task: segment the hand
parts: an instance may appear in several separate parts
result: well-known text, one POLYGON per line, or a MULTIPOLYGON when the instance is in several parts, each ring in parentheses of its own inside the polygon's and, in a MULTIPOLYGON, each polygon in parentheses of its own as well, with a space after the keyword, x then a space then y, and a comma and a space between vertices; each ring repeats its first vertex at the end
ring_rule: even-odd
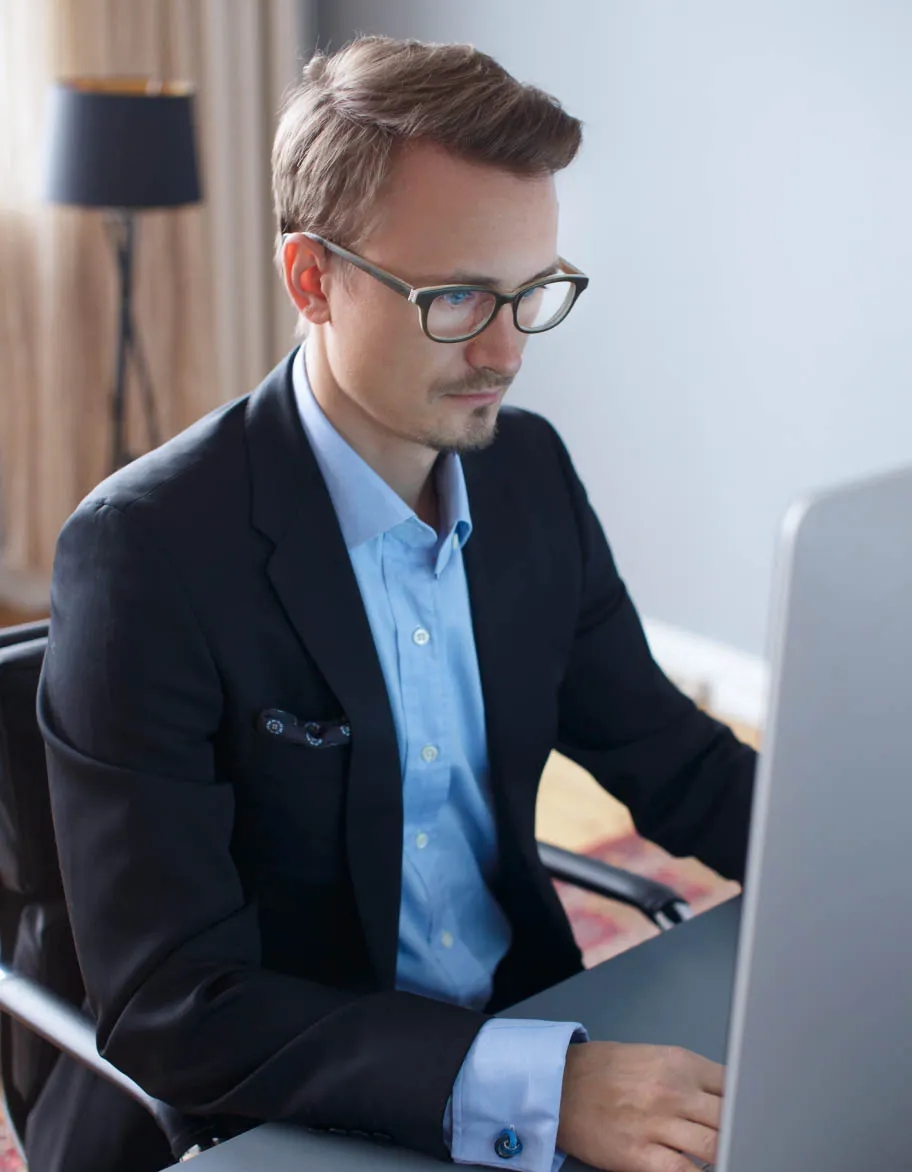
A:
POLYGON ((557 1147, 569 1154, 606 1172, 695 1172, 689 1155, 710 1163, 715 1161, 722 1102, 724 1067, 678 1047, 591 1042, 569 1046, 563 1081, 557 1147))

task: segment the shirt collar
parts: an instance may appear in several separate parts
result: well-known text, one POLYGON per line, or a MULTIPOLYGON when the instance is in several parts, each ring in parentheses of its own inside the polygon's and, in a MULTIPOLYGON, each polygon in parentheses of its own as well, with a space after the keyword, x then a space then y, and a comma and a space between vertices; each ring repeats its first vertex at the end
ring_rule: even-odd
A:
POLYGON ((437 572, 441 571, 455 545, 463 547, 473 530, 462 462, 456 453, 445 453, 438 459, 435 471, 441 510, 441 528, 439 538, 349 444, 334 427, 316 400, 307 375, 303 345, 294 357, 292 369, 293 387, 301 422, 315 455, 336 512, 347 548, 351 551, 367 541, 401 526, 398 535, 407 540, 424 532, 425 540, 409 542, 422 545, 439 540, 437 572))

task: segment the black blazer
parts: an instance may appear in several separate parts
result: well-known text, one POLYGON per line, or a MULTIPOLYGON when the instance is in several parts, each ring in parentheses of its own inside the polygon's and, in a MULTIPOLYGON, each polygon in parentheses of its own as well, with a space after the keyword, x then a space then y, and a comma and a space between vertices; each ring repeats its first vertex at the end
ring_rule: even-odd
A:
MULTIPOLYGON (((453 1081, 485 1015, 394 990, 402 847, 401 776, 393 721, 372 636, 332 504, 296 412, 289 357, 255 390, 104 481, 80 506, 61 533, 54 572, 51 633, 39 697, 61 866, 80 960, 103 1054, 154 1094, 184 1110, 366 1132, 445 1158, 441 1122, 453 1081), (326 749, 264 731, 266 709, 350 725, 349 741, 326 749)), ((463 458, 474 527, 464 553, 483 690, 500 860, 494 890, 513 928, 513 945, 497 972, 492 1010, 529 995, 578 971, 581 959, 555 892, 537 858, 534 831, 535 796, 547 755, 558 746, 630 807, 640 831, 677 854, 696 854, 728 876, 743 875, 755 755, 675 689, 656 666, 595 516, 558 435, 540 416, 507 408, 493 446, 463 458)))

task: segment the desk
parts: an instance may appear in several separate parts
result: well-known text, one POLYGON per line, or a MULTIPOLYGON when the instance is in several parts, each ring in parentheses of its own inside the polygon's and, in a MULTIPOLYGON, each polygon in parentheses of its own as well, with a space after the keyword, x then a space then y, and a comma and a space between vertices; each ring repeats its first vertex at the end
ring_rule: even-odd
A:
MULTIPOLYGON (((518 1005, 501 1016, 579 1020, 585 1024, 592 1039, 680 1045, 723 1062, 734 972, 741 901, 738 897, 518 1005)), ((443 1165, 425 1156, 360 1140, 314 1134, 289 1124, 266 1124, 195 1158, 189 1166, 196 1172, 438 1172, 443 1165)), ((568 1159, 563 1172, 586 1167, 568 1159)))

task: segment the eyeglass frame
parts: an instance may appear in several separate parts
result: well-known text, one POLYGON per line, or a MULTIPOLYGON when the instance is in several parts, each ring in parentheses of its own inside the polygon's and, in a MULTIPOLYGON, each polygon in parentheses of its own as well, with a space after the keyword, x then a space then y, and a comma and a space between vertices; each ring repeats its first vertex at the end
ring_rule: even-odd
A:
POLYGON ((509 294, 502 294, 487 286, 461 283, 419 287, 414 287, 404 280, 353 252, 314 233, 302 231, 283 233, 283 242, 298 234, 318 244, 347 261, 417 307, 422 331, 430 340, 443 344, 464 342, 479 336, 494 320, 505 304, 511 305, 514 323, 517 330, 528 335, 546 332, 562 322, 566 318, 589 283, 589 278, 564 258, 557 257, 561 272, 525 283, 509 294), (429 331, 427 323, 430 306, 437 297, 447 293, 464 291, 486 293, 494 298, 494 307, 488 319, 477 329, 463 336, 452 338, 438 338, 429 331), (531 289, 544 284, 558 282, 573 285, 574 293, 564 313, 549 325, 536 329, 525 328, 518 321, 518 307, 522 296, 531 289))

